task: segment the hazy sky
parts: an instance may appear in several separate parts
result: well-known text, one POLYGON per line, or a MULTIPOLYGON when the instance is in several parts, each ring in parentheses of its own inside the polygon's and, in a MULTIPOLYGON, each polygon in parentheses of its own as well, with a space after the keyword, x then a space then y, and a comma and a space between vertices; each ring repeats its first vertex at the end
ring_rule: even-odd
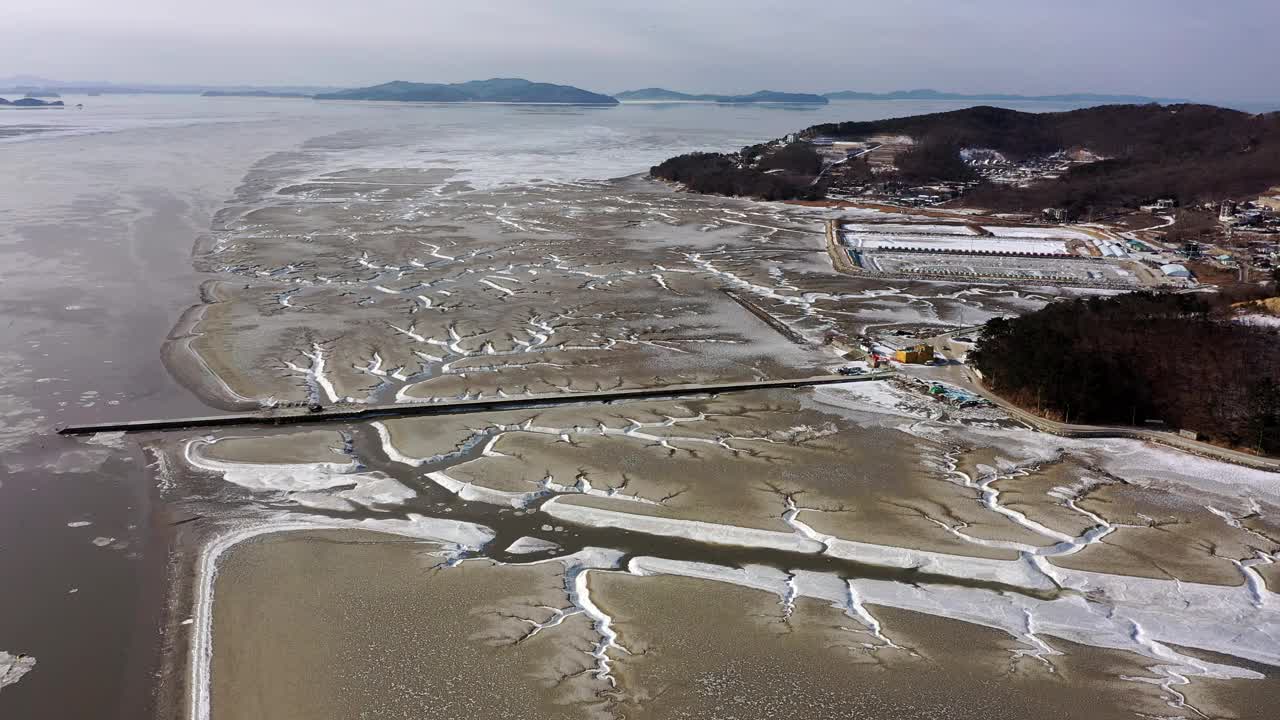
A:
POLYGON ((957 91, 1035 93, 1094 91, 1214 99, 1275 99, 1280 96, 1280 0, 1238 0, 1214 3, 1199 0, 874 0, 611 0, 498 0, 2 0, 0 14, 0 75, 33 74, 59 79, 171 83, 368 85, 394 79, 449 82, 503 75, 566 83, 608 93, 651 85, 691 91, 735 92, 762 89, 825 91, 841 89, 885 90, 927 87, 957 91))

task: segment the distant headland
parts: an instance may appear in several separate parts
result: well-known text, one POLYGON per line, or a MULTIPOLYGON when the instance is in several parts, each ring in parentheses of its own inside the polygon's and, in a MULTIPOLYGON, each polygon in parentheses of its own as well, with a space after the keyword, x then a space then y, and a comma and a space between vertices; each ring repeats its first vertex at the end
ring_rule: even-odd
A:
POLYGON ((395 81, 375 86, 315 95, 316 100, 352 100, 418 102, 474 102, 595 105, 617 105, 619 101, 613 97, 584 90, 576 87, 509 78, 497 78, 487 80, 448 84, 395 81))
POLYGON ((932 100, 940 101, 1029 102, 1085 103, 1092 104, 1147 104, 1151 103, 1172 104, 1189 102, 1185 99, 1171 98, 1160 98, 1136 95, 1080 93, 1045 95, 993 94, 967 94, 941 91, 930 89, 915 89, 882 93, 851 91, 847 90, 825 93, 825 97, 832 100, 932 100))
POLYGON ((1001 102, 1044 102, 1082 104, 1117 104, 1178 103, 1187 101, 1181 99, 1149 97, 1145 96, 1080 93, 1048 95, 990 94, 967 94, 925 89, 903 90, 881 93, 844 90, 820 94, 797 93, 762 90, 748 95, 699 94, 686 93, 662 88, 652 87, 617 93, 615 97, 624 102, 699 102, 728 104, 743 103, 785 103, 826 104, 830 101, 891 100, 1001 102))
POLYGON ((0 96, 0 107, 29 108, 60 108, 64 107, 64 102, 60 100, 48 101, 32 97, 26 97, 11 101, 0 96))

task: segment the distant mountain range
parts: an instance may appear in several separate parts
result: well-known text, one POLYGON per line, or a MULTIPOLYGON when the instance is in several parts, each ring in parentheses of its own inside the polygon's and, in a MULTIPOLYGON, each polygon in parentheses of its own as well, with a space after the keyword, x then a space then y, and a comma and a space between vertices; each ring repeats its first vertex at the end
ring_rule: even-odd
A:
POLYGON ((624 102, 701 102, 724 103, 794 103, 825 104, 830 100, 883 100, 1045 102, 1111 104, 1146 104, 1154 102, 1165 104, 1188 102, 1181 99, 1159 98, 1135 95, 1119 95, 1083 93, 1035 96, 1011 94, 969 94, 946 92, 929 89, 919 89, 881 93, 850 91, 838 91, 820 95, 814 94, 762 91, 747 95, 692 94, 660 88, 646 88, 618 93, 614 96, 624 102))
POLYGON ((797 93, 765 90, 749 94, 694 94, 653 87, 617 93, 614 98, 569 86, 530 82, 522 79, 495 79, 452 84, 416 83, 399 81, 371 87, 347 90, 334 86, 291 86, 118 83, 103 81, 63 81, 30 75, 0 76, 0 94, 203 94, 208 96, 279 97, 450 102, 482 102, 616 104, 615 100, 626 102, 700 102, 730 104, 769 103, 825 104, 830 100, 894 100, 1000 102, 1041 102, 1087 104, 1173 104, 1189 102, 1183 99, 1150 97, 1138 95, 1082 93, 1047 95, 1028 95, 992 93, 970 94, 924 89, 904 90, 880 93, 845 90, 820 94, 797 93))
POLYGON ((1082 93, 1046 95, 990 94, 969 94, 946 92, 929 89, 910 90, 881 93, 850 91, 840 91, 827 93, 823 96, 832 100, 920 100, 959 101, 1006 101, 1116 104, 1146 104, 1151 103, 1172 104, 1189 102, 1185 99, 1159 98, 1136 95, 1119 95, 1082 93))
POLYGON ((375 86, 315 95, 317 100, 361 100, 417 102, 486 102, 552 104, 617 105, 618 100, 610 96, 591 92, 571 86, 532 82, 524 79, 497 78, 488 80, 451 84, 421 83, 395 81, 375 86))
POLYGON ((793 93, 763 90, 747 95, 691 94, 659 88, 648 88, 617 93, 614 97, 624 102, 702 102, 736 104, 749 103, 783 103, 828 104, 828 99, 822 95, 799 93, 793 93))

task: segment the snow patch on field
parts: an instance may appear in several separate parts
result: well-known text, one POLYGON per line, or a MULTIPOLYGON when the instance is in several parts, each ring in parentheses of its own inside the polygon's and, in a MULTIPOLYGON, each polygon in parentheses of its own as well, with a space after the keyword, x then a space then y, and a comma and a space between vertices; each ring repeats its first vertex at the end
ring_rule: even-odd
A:
POLYGON ((876 223, 859 226, 859 229, 871 232, 888 234, 897 233, 909 235, 952 235, 968 237, 974 237, 979 235, 967 225, 959 224, 876 223))
POLYGON ((909 234, 893 235, 883 235, 854 232, 846 232, 841 235, 845 244, 855 249, 896 251, 907 250, 931 250, 945 252, 968 252, 1055 255, 1069 255, 1065 241, 1046 238, 998 238, 974 236, 909 234))
POLYGON ((999 238, 1037 239, 1074 240, 1088 241, 1094 238, 1091 234, 1081 231, 1058 227, 1029 227, 1007 226, 983 226, 984 230, 999 238))

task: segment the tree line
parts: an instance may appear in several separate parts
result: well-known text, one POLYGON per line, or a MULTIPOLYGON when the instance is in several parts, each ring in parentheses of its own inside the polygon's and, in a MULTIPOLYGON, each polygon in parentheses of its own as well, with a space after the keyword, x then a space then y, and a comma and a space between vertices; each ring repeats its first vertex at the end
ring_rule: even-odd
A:
POLYGON ((809 147, 796 147, 777 154, 775 158, 765 158, 758 167, 743 166, 740 156, 717 153, 693 153, 671 158, 650 169, 651 177, 682 183, 689 189, 700 193, 747 197, 766 200, 820 199, 823 195, 822 188, 811 183, 821 168, 821 158, 809 147))
POLYGON ((1280 456, 1280 332, 1232 322, 1230 302, 1267 294, 1255 289, 1212 296, 1142 292, 1106 298, 1077 299, 1053 303, 1035 312, 1015 318, 989 320, 969 359, 993 390, 1021 407, 1064 422, 1092 424, 1140 424, 1158 420, 1173 428, 1194 430, 1214 441, 1280 456))

